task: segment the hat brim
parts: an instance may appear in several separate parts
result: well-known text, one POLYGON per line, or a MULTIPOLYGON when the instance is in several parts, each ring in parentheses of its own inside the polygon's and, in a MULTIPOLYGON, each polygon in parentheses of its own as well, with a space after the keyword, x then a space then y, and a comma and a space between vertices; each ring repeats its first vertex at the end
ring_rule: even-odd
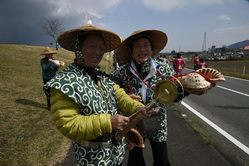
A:
POLYGON ((91 24, 88 24, 79 28, 67 31, 61 34, 58 38, 58 43, 64 48, 70 51, 75 51, 75 49, 76 37, 83 34, 89 34, 95 32, 99 33, 103 37, 105 44, 105 52, 109 52, 115 49, 120 45, 121 41, 120 37, 116 34, 113 32, 103 29, 102 29, 91 24))
POLYGON ((163 32, 158 30, 142 30, 140 31, 135 31, 132 35, 128 37, 124 40, 122 42, 118 48, 116 52, 116 54, 119 60, 123 62, 130 62, 132 58, 129 46, 131 39, 133 39, 138 37, 141 35, 145 34, 151 37, 152 40, 154 44, 153 55, 151 56, 155 56, 156 55, 166 46, 168 39, 167 35, 163 32))
POLYGON ((39 54, 42 55, 53 54, 57 54, 59 52, 56 51, 52 51, 54 52, 48 52, 39 54))

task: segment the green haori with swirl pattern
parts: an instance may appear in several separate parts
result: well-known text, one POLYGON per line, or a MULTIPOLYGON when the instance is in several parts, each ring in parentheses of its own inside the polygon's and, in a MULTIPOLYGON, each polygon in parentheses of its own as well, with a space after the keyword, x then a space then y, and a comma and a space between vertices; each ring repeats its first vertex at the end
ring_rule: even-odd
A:
MULTIPOLYGON (((167 118, 166 109, 160 109, 161 129, 151 135, 144 135, 144 137, 147 137, 151 139, 156 142, 165 142, 167 139, 167 118)), ((163 75, 165 75, 172 76, 174 73, 173 69, 167 64, 160 62, 156 62, 158 71, 163 75)), ((125 64, 117 69, 113 74, 114 76, 118 77, 123 80, 126 80, 128 75, 128 64, 125 64)), ((157 83, 161 80, 160 76, 157 72, 157 74, 153 76, 149 79, 150 81, 150 85, 151 87, 155 87, 157 83)), ((129 79, 130 82, 135 84, 139 84, 138 82, 138 78, 135 75, 131 74, 129 79)), ((141 94, 139 88, 133 87, 131 87, 132 91, 132 93, 137 95, 141 96, 141 94)), ((148 103, 144 103, 145 105, 147 104, 154 99, 154 93, 153 90, 149 97, 148 98, 148 103)), ((130 87, 128 86, 124 87, 123 87, 126 91, 128 94, 130 87)), ((138 130, 140 129, 138 128, 137 128, 138 130)))
MULTIPOLYGON (((72 63, 72 64, 63 70, 54 77, 48 84, 46 85, 59 90, 68 96, 76 102, 80 107, 82 115, 100 114, 107 113, 112 115, 119 113, 118 108, 119 110, 118 102, 113 91, 114 89, 115 83, 108 78, 99 76, 98 77, 101 83, 102 88, 104 92, 103 96, 99 88, 95 82, 90 77, 85 70, 72 63)), ((86 148, 80 145, 73 141, 74 155, 78 166, 79 165, 96 165, 111 166, 116 165, 121 163, 124 157, 125 149, 124 140, 109 148, 94 149, 92 148, 86 148)))

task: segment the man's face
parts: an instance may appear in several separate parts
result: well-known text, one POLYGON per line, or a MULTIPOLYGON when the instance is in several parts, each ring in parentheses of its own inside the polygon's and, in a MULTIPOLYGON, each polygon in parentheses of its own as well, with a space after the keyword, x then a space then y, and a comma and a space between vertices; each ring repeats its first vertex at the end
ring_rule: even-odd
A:
POLYGON ((151 44, 149 40, 145 38, 141 38, 139 39, 134 41, 134 43, 132 45, 133 55, 132 55, 134 59, 138 62, 144 63, 145 62, 151 57, 153 52, 152 53, 152 49, 151 44))
POLYGON ((105 45, 104 40, 100 37, 96 35, 89 35, 84 41, 81 46, 81 49, 84 61, 85 61, 85 65, 92 68, 97 67, 102 59, 103 56, 105 52, 105 45))
POLYGON ((45 54, 46 58, 51 59, 53 56, 53 54, 46 54, 46 56, 45 54))

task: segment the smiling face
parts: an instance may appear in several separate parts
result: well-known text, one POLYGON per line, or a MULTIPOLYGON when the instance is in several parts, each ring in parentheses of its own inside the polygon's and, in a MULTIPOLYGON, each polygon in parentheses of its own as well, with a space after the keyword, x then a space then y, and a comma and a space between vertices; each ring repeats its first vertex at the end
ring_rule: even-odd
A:
POLYGON ((134 59, 138 62, 144 63, 144 62, 148 61, 151 57, 153 53, 151 43, 152 42, 148 41, 150 40, 144 37, 140 37, 142 38, 135 39, 132 44, 132 53, 133 59, 134 59))
POLYGON ((94 68, 98 66, 105 52, 105 44, 103 38, 97 35, 89 35, 83 42, 81 46, 81 50, 85 63, 81 65, 85 65, 88 67, 94 68))

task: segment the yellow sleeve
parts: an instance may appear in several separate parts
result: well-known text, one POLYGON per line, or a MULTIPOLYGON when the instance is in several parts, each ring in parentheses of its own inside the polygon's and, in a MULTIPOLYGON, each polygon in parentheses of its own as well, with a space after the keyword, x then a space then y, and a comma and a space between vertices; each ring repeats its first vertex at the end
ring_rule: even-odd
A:
POLYGON ((111 123, 110 116, 109 114, 104 114, 85 116, 80 114, 80 109, 78 105, 70 98, 66 95, 60 91, 55 89, 52 89, 51 98, 50 97, 51 103, 51 108, 52 120, 54 121, 55 125, 57 128, 62 134, 70 139, 75 140, 81 141, 82 140, 89 140, 94 139, 101 136, 106 133, 111 133, 112 131, 112 127, 111 123))
POLYGON ((144 106, 144 104, 133 99, 125 92, 123 88, 120 88, 120 87, 117 83, 114 88, 114 91, 117 98, 119 102, 119 104, 121 111, 122 112, 126 115, 128 115, 128 116, 134 113, 136 108, 139 106, 144 106))

